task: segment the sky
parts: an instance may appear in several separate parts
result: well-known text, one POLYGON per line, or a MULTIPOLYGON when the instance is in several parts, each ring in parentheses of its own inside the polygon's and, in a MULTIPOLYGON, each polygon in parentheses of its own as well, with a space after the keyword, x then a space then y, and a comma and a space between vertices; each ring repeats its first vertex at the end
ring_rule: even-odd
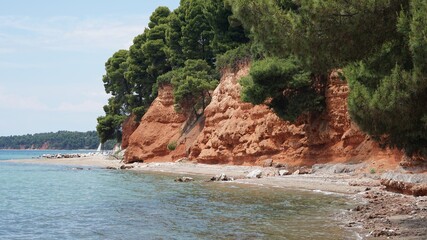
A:
POLYGON ((0 0, 0 136, 28 134, 47 132, 55 132, 60 130, 79 131, 95 130, 97 117, 104 114, 102 107, 106 104, 109 97, 104 91, 102 77, 105 72, 104 64, 118 49, 128 49, 134 37, 142 33, 149 21, 149 16, 159 6, 167 6, 172 10, 179 6, 179 0, 164 0, 158 1, 136 0, 77 0, 69 1, 47 0, 0 0))

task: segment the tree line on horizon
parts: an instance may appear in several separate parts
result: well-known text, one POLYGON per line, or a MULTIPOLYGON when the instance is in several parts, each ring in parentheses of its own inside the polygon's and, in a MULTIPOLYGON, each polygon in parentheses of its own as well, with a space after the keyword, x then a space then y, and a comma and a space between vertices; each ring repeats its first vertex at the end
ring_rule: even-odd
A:
POLYGON ((181 0, 178 8, 171 12, 167 7, 159 7, 152 14, 148 26, 142 34, 135 37, 133 44, 128 50, 119 50, 106 63, 106 73, 103 78, 106 92, 112 95, 104 109, 106 115, 98 118, 97 131, 102 141, 121 138, 121 125, 126 117, 133 116, 139 121, 156 96, 158 87, 164 84, 172 84, 174 93, 175 109, 189 116, 199 117, 210 100, 209 92, 218 84, 220 70, 224 68, 235 68, 241 61, 251 61, 250 74, 240 80, 243 100, 255 104, 266 104, 282 119, 293 122, 300 116, 315 117, 324 111, 326 81, 332 71, 338 71, 341 80, 349 83, 350 91, 348 105, 352 120, 382 146, 401 149, 411 156, 427 156, 427 49, 427 2, 422 0, 221 0, 181 0))
MULTIPOLYGON (((66 150, 91 149, 97 149, 100 143, 99 138, 96 131, 79 132, 71 131, 59 131, 57 132, 41 133, 21 135, 5 136, 0 136, 0 149, 39 149, 45 146, 49 149, 66 150)), ((104 143, 103 149, 112 149, 116 143, 116 141, 111 140, 104 143)))

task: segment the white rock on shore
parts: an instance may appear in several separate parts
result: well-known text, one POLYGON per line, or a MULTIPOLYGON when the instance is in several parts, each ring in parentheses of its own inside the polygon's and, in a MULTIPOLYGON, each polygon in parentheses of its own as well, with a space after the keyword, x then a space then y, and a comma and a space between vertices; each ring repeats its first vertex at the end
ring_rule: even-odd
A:
POLYGON ((246 178, 261 178, 262 174, 262 171, 258 169, 251 171, 250 173, 246 175, 246 178))

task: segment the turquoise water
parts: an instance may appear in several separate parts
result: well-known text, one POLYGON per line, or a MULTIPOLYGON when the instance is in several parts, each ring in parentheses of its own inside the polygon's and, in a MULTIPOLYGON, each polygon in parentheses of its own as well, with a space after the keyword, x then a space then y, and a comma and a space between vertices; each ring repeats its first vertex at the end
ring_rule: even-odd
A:
POLYGON ((166 174, 140 173, 92 168, 77 171, 74 167, 11 163, 0 160, 0 239, 354 239, 354 235, 342 229, 333 214, 348 207, 346 199, 336 196, 317 194, 309 192, 288 191, 281 189, 243 185, 232 183, 206 183, 203 177, 196 177, 196 182, 184 183, 177 183, 172 180, 177 176, 166 174))
POLYGON ((95 150, 89 151, 91 150, 0 150, 0 160, 19 159, 30 159, 39 157, 43 155, 44 154, 49 154, 53 155, 60 154, 83 153, 95 152, 93 151, 95 150))

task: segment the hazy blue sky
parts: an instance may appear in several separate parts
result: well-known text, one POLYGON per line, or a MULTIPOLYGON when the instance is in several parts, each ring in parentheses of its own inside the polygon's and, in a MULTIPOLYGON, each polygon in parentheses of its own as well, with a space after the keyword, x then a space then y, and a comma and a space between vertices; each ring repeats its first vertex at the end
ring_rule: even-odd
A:
POLYGON ((106 104, 108 97, 104 91, 102 81, 105 61, 118 49, 128 49, 134 37, 142 32, 148 23, 149 16, 157 6, 167 6, 172 10, 178 6, 179 0, 150 1, 138 0, 75 0, 69 1, 47 0, 0 0, 0 136, 63 130, 83 131, 95 130, 97 117, 103 114, 102 106, 106 104))

